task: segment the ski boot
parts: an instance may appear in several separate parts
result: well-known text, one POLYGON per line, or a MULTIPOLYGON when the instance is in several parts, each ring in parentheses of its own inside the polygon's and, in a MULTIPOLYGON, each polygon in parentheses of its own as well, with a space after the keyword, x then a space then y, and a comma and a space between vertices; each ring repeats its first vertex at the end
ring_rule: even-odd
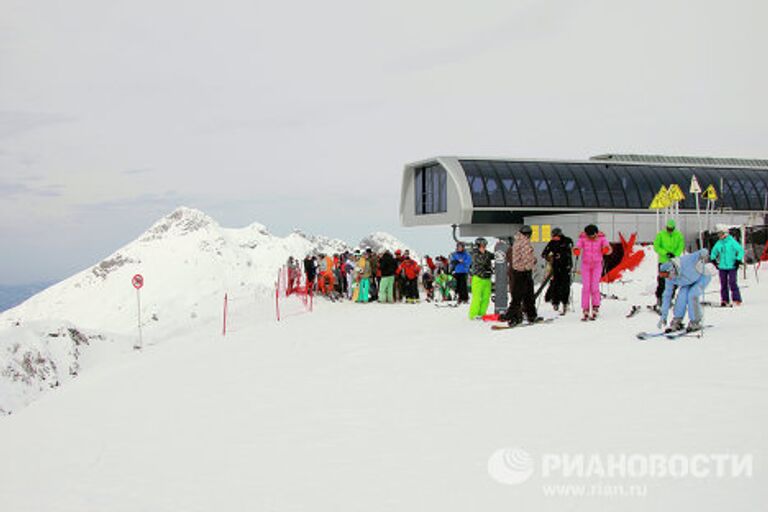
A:
POLYGON ((665 329, 665 333, 672 333, 678 331, 684 330, 684 328, 683 323, 681 318, 673 318, 668 327, 665 329))
POLYGON ((691 332, 695 332, 703 330, 703 326, 700 320, 695 320, 694 321, 690 321, 688 325, 685 330, 690 333, 691 332))
POLYGON ((584 311, 583 309, 583 317, 582 315, 581 321, 588 321, 590 318, 590 311, 585 309, 584 311))
POLYGON ((599 307, 595 306, 593 306, 591 315, 589 319, 593 321, 596 320, 597 320, 599 312, 599 307))
POLYGON ((568 306, 567 304, 562 304, 562 311, 559 312, 560 316, 565 316, 567 312, 568 306))
POLYGON ((544 321, 544 318, 540 316, 538 316, 536 317, 528 320, 528 323, 531 324, 540 323, 544 321))

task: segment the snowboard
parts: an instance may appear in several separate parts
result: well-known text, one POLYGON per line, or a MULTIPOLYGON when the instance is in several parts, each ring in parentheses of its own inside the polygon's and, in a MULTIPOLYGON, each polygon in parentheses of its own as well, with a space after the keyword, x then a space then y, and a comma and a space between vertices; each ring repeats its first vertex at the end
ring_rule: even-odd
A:
POLYGON ((547 318, 539 322, 531 323, 527 322, 511 326, 507 324, 497 324, 491 325, 491 330, 499 330, 514 329, 546 324, 554 322, 556 318, 547 318))
POLYGON ((509 303, 508 298, 508 268, 507 253, 509 246, 506 241, 499 239, 494 247, 494 257, 495 261, 494 270, 495 279, 494 302, 494 312, 500 314, 505 312, 508 308, 509 303))

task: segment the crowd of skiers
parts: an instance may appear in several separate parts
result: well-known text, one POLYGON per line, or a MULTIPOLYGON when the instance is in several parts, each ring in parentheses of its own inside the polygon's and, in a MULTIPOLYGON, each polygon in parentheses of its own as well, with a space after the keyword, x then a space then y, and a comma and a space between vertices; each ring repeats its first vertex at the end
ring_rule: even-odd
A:
POLYGON ((299 272, 303 271, 308 286, 317 293, 332 300, 346 299, 361 303, 375 302, 390 303, 399 302, 416 303, 420 301, 420 284, 426 296, 426 301, 434 301, 436 288, 442 301, 450 300, 454 286, 454 277, 449 270, 448 260, 444 257, 431 258, 425 255, 423 264, 419 264, 411 255, 409 250, 384 250, 377 253, 370 248, 333 254, 307 255, 303 261, 301 271, 298 267, 299 262, 290 257, 288 262, 289 272, 295 282, 299 276, 299 272))
MULTIPOLYGON (((373 252, 370 248, 334 254, 307 255, 300 270, 298 260, 289 259, 289 267, 294 277, 303 271, 307 283, 320 294, 335 300, 346 298, 355 302, 420 302, 420 284, 428 301, 454 301, 456 305, 469 302, 469 319, 479 319, 486 315, 493 291, 492 277, 495 270, 495 258, 485 238, 477 238, 470 253, 463 242, 457 242, 455 250, 449 256, 425 257, 420 265, 407 250, 373 252)), ((720 229, 719 239, 710 252, 706 248, 684 256, 685 239, 671 218, 655 238, 653 247, 658 257, 655 310, 660 314, 660 325, 670 330, 697 330, 702 328, 701 298, 713 274, 719 273, 721 288, 721 306, 740 305, 742 301, 737 281, 737 271, 744 258, 743 248, 729 233, 727 228, 720 229), (686 313, 690 324, 682 326, 686 313), (674 314, 668 323, 670 309, 674 314)), ((573 276, 578 272, 581 277, 581 319, 585 321, 598 319, 601 302, 600 280, 606 269, 604 258, 612 253, 611 244, 595 224, 589 224, 579 235, 576 243, 559 228, 554 228, 540 256, 546 261, 548 286, 544 299, 561 315, 565 315, 570 305, 573 276)), ((537 312, 533 275, 537 260, 531 239, 533 231, 529 225, 520 228, 506 254, 510 304, 500 318, 513 326, 526 320, 533 323, 543 321, 537 312)))

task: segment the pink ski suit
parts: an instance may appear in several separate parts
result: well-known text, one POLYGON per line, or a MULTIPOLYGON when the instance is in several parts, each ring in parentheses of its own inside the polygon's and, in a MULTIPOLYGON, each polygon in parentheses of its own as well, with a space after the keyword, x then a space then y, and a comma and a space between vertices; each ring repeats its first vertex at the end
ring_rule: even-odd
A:
POLYGON ((582 285, 582 308, 585 312, 590 310, 590 305, 596 309, 600 306, 600 293, 599 284, 603 268, 603 255, 610 252, 610 246, 603 233, 599 233, 595 239, 590 239, 586 234, 582 232, 576 245, 582 261, 581 265, 582 285))

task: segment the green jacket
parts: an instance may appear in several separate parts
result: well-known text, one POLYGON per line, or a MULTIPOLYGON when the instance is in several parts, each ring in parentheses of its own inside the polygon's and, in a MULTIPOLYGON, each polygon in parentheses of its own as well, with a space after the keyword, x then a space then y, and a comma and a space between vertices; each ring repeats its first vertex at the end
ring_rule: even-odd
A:
POLYGON ((666 255, 671 252, 675 257, 679 257, 683 253, 685 246, 685 241, 681 232, 676 229, 671 233, 670 233, 665 229, 658 233, 654 241, 654 249, 658 256, 658 260, 660 264, 666 263, 669 259, 666 255))
POLYGON ((736 266, 736 261, 743 262, 744 256, 744 251, 740 243, 734 239, 730 234, 723 239, 717 241, 712 250, 710 256, 711 260, 718 260, 718 268, 722 270, 733 270, 736 266))

